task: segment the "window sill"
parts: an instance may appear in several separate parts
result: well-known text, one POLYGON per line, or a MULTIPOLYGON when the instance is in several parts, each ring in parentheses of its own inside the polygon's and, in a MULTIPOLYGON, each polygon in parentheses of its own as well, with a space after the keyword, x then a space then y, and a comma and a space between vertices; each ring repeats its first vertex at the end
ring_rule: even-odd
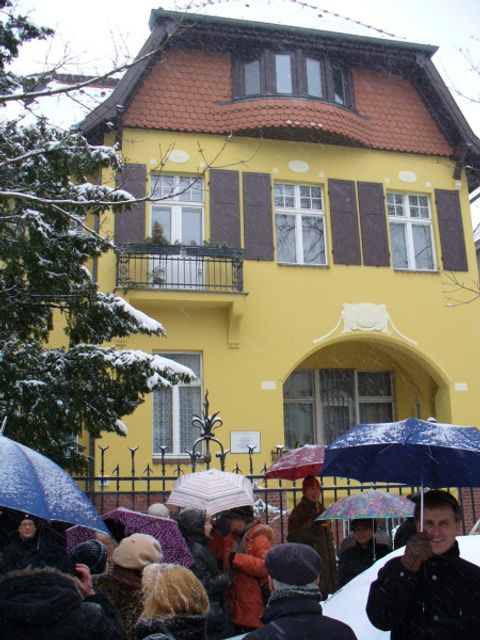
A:
POLYGON ((327 264, 312 264, 294 263, 290 263, 276 262, 277 266, 281 267, 285 267, 292 268, 290 267, 307 268, 313 268, 317 269, 320 268, 324 269, 329 267, 329 265, 327 264))
POLYGON ((352 106, 339 104, 339 103, 323 98, 303 95, 282 94, 274 93, 269 94, 258 94, 247 96, 240 96, 227 100, 216 101, 216 104, 223 106, 241 103, 242 102, 265 100, 275 99, 284 100, 302 100, 335 106, 340 109, 359 115, 353 105, 352 106))
POLYGON ((393 271, 395 272, 402 273, 406 273, 427 274, 438 274, 440 273, 438 269, 434 269, 428 270, 426 269, 420 270, 405 268, 395 268, 394 266, 393 271))

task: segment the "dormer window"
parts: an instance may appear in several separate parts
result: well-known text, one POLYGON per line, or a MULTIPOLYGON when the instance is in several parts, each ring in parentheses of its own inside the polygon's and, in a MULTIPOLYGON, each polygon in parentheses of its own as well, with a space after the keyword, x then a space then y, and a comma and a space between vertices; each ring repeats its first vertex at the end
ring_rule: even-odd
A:
POLYGON ((275 51, 266 50, 254 52, 250 51, 234 61, 233 72, 233 99, 268 96, 286 96, 312 98, 334 103, 349 108, 353 107, 353 94, 351 86, 351 77, 348 69, 320 55, 298 51, 275 51))

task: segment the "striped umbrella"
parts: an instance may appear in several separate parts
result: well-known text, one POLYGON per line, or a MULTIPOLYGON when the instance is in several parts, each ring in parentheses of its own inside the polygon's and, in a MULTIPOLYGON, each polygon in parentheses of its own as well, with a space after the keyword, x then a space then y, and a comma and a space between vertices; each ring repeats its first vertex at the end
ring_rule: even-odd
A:
POLYGON ((191 473, 179 477, 176 481, 167 502, 169 504, 178 506, 203 509, 210 515, 241 506, 254 506, 252 483, 244 475, 210 469, 205 471, 191 473))

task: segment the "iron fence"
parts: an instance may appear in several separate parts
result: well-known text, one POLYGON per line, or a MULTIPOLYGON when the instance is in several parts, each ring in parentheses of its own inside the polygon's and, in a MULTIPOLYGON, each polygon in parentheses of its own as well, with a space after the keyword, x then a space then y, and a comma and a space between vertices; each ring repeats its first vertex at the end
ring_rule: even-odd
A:
POLYGON ((116 275, 116 286, 125 289, 180 290, 187 291, 243 293, 243 271, 244 251, 240 249, 204 246, 162 245, 132 245, 122 246, 117 252, 116 275))

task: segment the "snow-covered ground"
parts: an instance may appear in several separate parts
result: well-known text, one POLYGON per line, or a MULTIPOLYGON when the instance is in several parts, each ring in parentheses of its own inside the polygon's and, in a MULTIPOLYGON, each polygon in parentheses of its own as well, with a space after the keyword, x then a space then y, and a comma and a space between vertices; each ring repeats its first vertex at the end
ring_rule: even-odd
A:
MULTIPOLYGON (((372 626, 367 617, 365 610, 370 584, 375 580, 380 569, 389 559, 403 554, 404 548, 402 547, 377 561, 372 567, 359 575, 338 591, 326 601, 322 603, 324 614, 342 621, 349 625, 354 631, 357 636, 358 640, 388 640, 390 633, 379 630, 372 626)), ((474 535, 470 536, 459 536, 457 539, 459 543, 461 557, 480 566, 480 535, 474 535)))

